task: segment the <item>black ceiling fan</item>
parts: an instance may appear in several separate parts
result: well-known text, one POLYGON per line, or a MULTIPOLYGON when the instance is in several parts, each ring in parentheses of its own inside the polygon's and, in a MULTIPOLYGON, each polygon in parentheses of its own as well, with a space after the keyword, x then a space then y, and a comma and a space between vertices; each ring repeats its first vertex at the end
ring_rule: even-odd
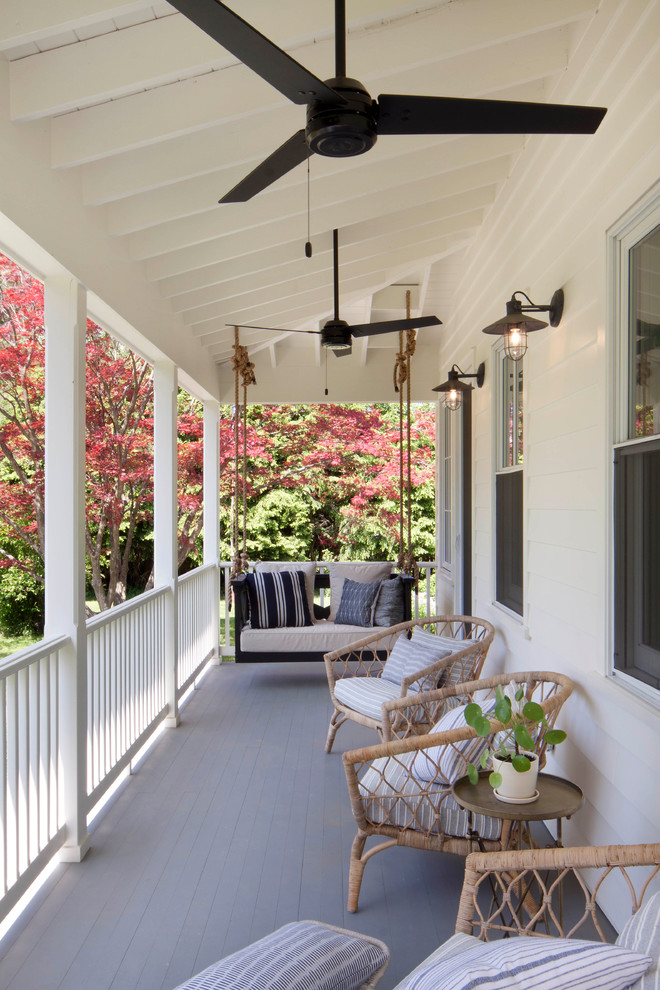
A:
POLYGON ((346 76, 346 29, 345 0, 335 0, 335 77, 322 81, 218 0, 170 0, 172 5, 295 104, 307 105, 306 127, 298 131, 222 198, 219 203, 240 202, 248 200, 314 154, 343 158, 361 154, 371 149, 379 135, 395 134, 594 133, 606 112, 605 108, 555 104, 427 96, 381 95, 374 101, 361 82, 346 76))
POLYGON ((338 231, 336 228, 333 232, 333 268, 334 316, 319 330, 291 330, 250 325, 239 325, 246 329, 259 329, 280 332, 293 332, 319 335, 321 346, 331 349, 338 356, 350 355, 352 351, 352 338, 356 338, 425 327, 436 325, 441 325, 442 321, 435 316, 429 316, 414 318, 407 318, 356 325, 350 325, 339 317, 339 274, 338 251, 338 231))

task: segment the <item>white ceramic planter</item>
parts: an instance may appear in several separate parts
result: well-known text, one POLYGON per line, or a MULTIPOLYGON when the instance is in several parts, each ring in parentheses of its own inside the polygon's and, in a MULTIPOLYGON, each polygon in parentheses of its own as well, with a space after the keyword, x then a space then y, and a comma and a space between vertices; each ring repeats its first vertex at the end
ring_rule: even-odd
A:
POLYGON ((502 784, 494 792, 498 799, 514 803, 534 800, 538 795, 536 788, 538 769, 538 755, 530 753, 526 753, 531 763, 530 769, 521 773, 515 770, 511 762, 502 761, 493 755, 492 760, 492 770, 502 775, 502 784))

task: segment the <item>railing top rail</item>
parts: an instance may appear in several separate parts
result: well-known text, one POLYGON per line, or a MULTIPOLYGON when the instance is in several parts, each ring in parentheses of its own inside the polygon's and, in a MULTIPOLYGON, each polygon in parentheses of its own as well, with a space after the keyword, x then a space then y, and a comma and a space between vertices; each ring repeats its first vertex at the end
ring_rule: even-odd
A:
MULTIPOLYGON (((430 561, 419 561, 417 565, 421 568, 430 568, 440 566, 438 561, 432 560, 430 561)), ((313 561, 318 568, 326 568, 335 561, 323 561, 313 561)), ((232 566, 232 561, 220 561, 218 566, 221 568, 227 568, 232 566)), ((395 567, 395 561, 373 561, 373 563, 390 563, 395 567)), ((362 561, 340 561, 337 563, 365 563, 362 561)), ((306 563, 310 563, 307 561, 290 561, 291 564, 306 563)), ((273 563, 270 561, 257 561, 260 563, 273 563)), ((258 563, 255 560, 251 564, 258 563)))
MULTIPOLYGON (((212 572, 216 569, 216 565, 210 562, 209 564, 201 565, 178 577, 178 583, 182 584, 201 576, 212 572)), ((218 566, 223 566, 222 563, 218 566)))
POLYGON ((69 637, 65 636, 60 636, 49 640, 43 640, 36 644, 26 648, 0 661, 0 679, 28 666, 57 652, 70 642, 69 637))
POLYGON ((86 624, 88 632, 93 631, 115 621, 120 618, 140 609, 152 601, 165 597, 169 589, 165 587, 142 593, 129 601, 120 604, 102 612, 88 619, 86 624))

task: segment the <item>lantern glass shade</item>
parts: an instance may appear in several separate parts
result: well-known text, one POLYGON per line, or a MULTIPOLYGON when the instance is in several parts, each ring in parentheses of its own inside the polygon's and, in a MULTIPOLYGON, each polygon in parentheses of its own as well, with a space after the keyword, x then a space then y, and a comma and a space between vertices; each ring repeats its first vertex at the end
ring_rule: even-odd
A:
POLYGON ((452 411, 456 410, 460 407, 462 399, 461 392, 462 390, 457 388, 453 388, 443 393, 443 401, 446 408, 452 411))
POLYGON ((514 361, 522 359, 527 349, 527 331, 519 326, 511 326, 506 334, 504 334, 504 351, 507 356, 514 361))

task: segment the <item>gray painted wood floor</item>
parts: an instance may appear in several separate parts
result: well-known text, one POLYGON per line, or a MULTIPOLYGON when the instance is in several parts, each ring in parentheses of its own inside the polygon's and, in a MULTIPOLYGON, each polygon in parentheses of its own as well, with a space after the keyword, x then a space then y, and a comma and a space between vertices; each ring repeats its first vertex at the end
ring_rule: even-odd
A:
POLYGON ((95 824, 90 852, 81 864, 60 865, 31 908, 0 945, 0 988, 9 990, 170 990, 199 970, 292 919, 316 919, 375 935, 389 944, 393 959, 380 987, 388 990, 453 931, 464 861, 452 855, 393 848, 374 858, 366 867, 358 914, 346 912, 349 852, 355 832, 340 752, 376 741, 375 734, 353 724, 342 727, 330 756, 323 751, 330 707, 323 664, 308 663, 237 665, 229 663, 210 669, 183 710, 180 728, 165 731, 95 824))

